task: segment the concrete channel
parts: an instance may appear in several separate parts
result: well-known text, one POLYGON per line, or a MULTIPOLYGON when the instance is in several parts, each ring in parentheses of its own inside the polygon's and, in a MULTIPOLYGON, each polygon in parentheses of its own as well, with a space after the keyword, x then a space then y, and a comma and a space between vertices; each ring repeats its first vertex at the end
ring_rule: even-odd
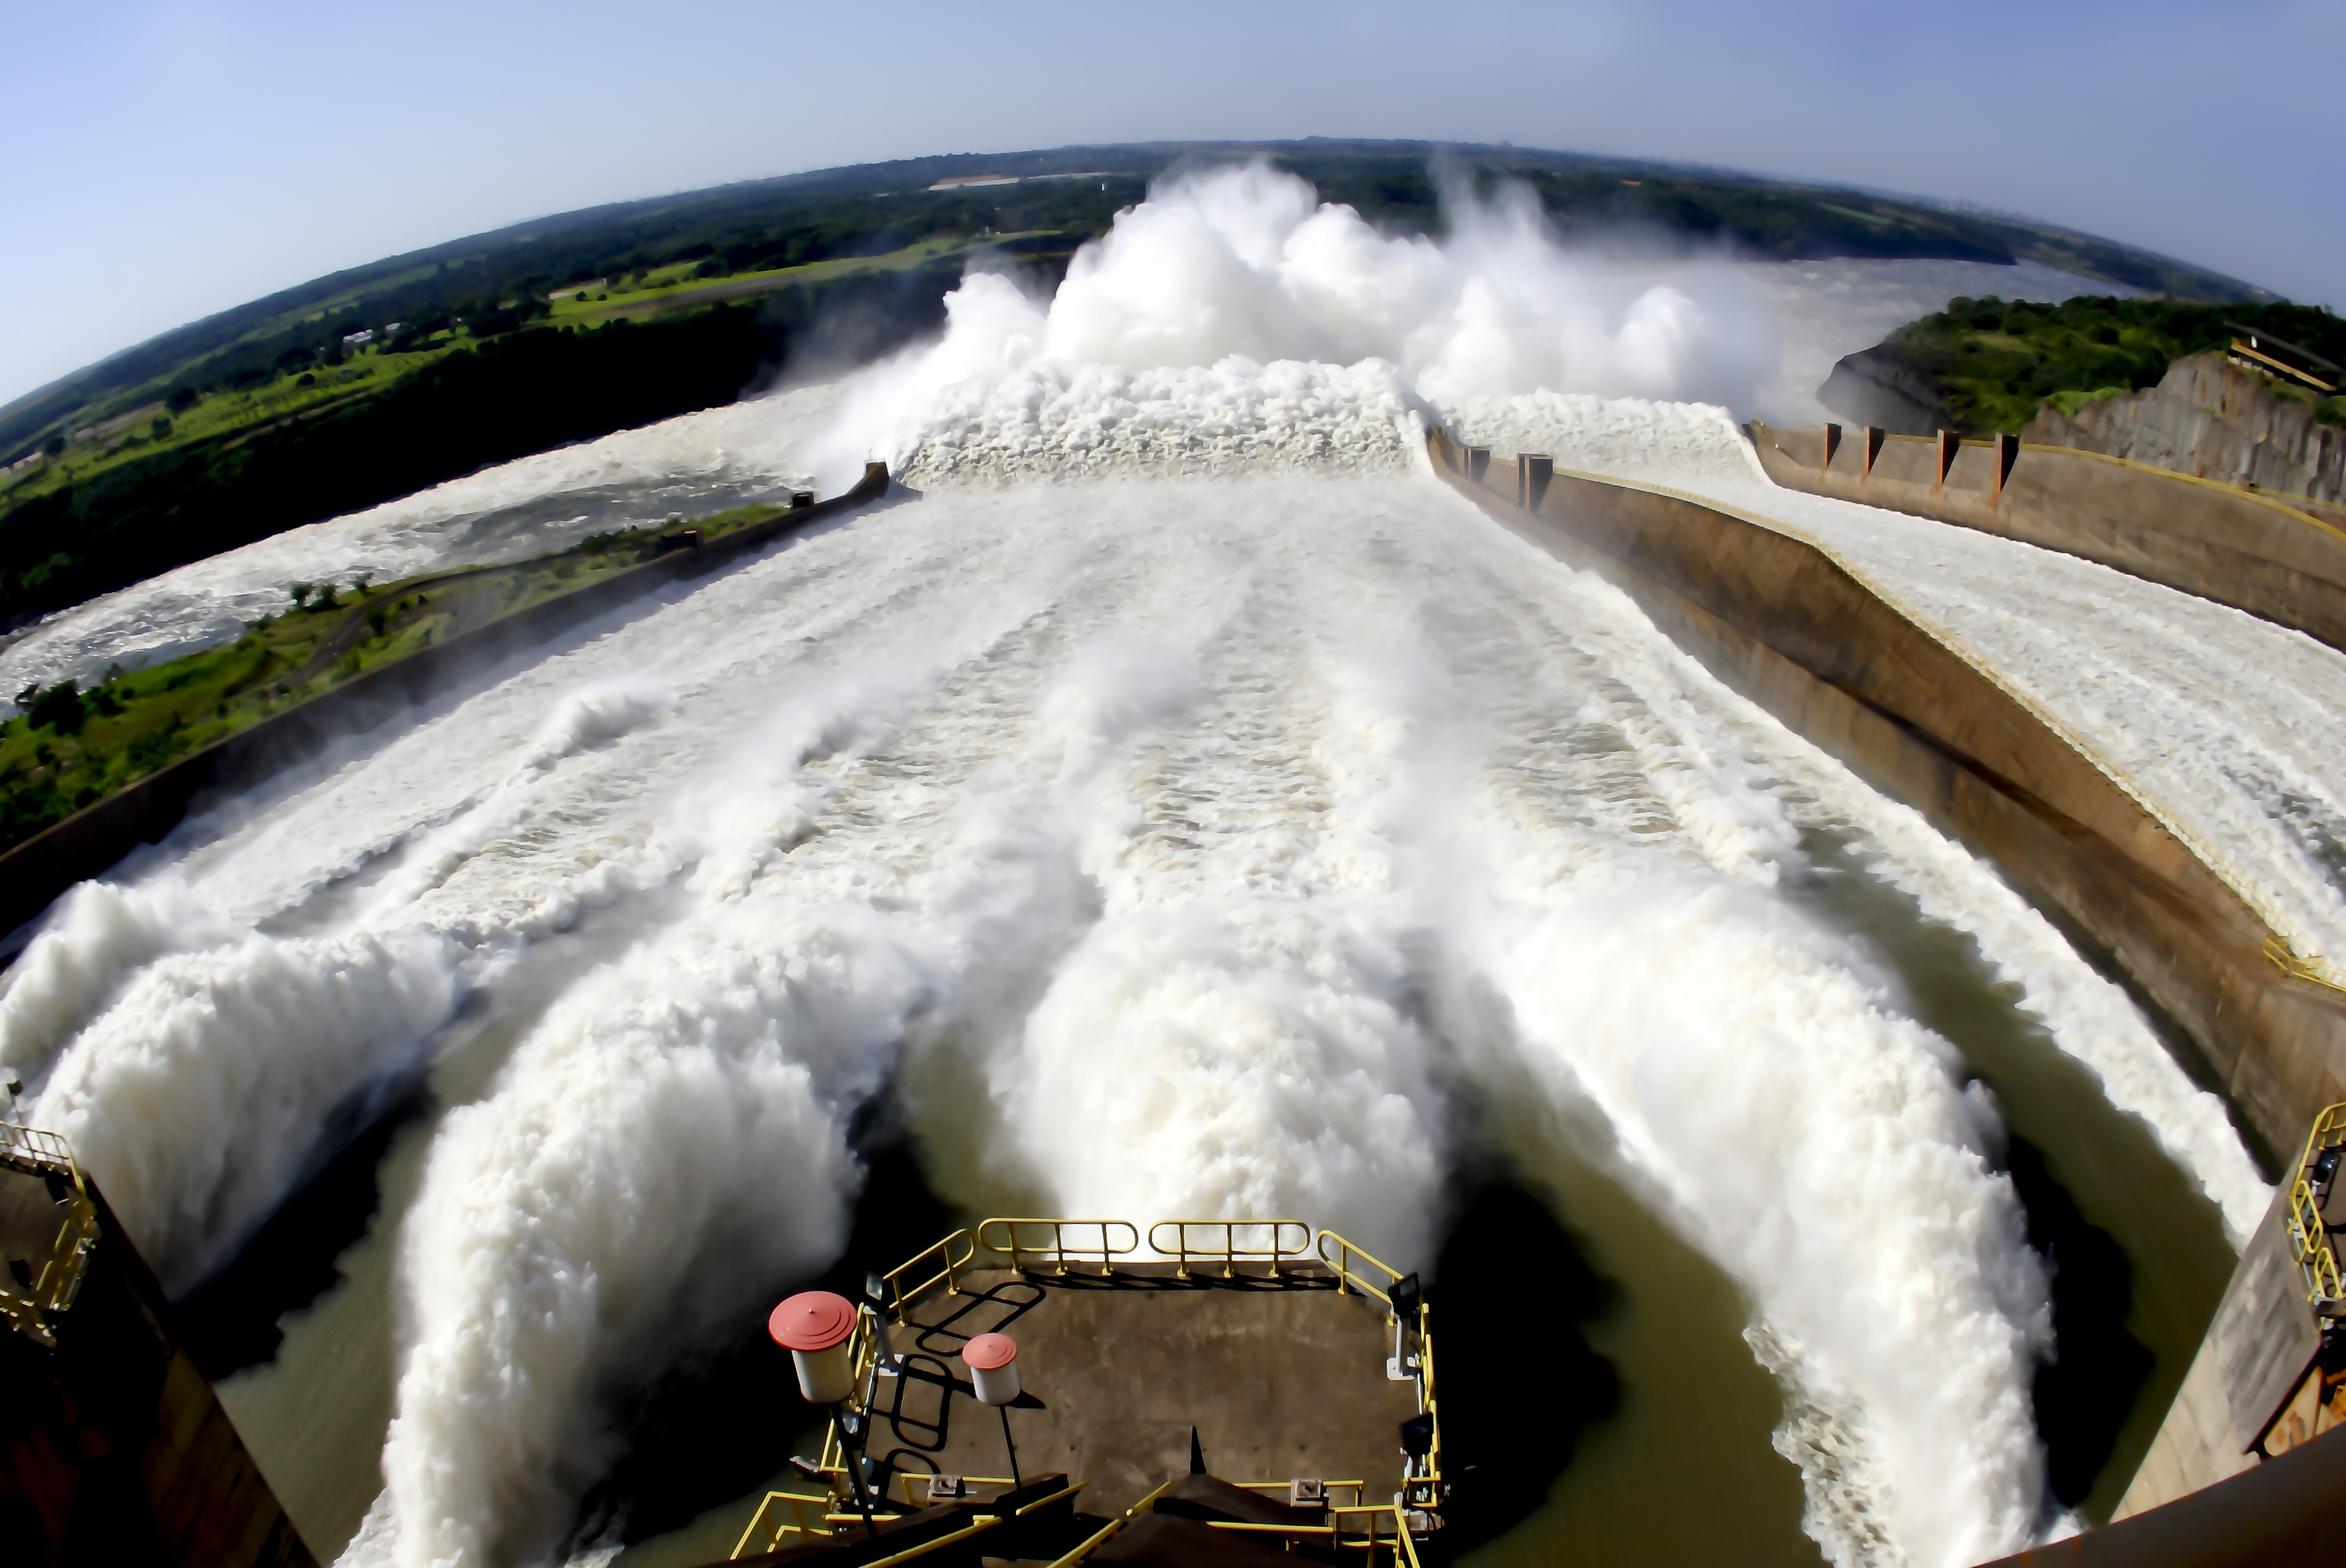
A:
MULTIPOLYGON (((1609 579, 1719 678, 1994 864, 2022 892, 2100 952, 2187 1035, 2218 1077, 2243 1128, 2271 1150, 2294 1153, 2321 1108, 2346 1098, 2346 995, 2284 968, 2263 920, 2127 791, 1981 667, 1884 601, 1823 548, 1751 514, 1656 485, 1562 471, 1537 454, 1500 462, 1437 431, 1429 442, 1435 472, 1504 526, 1566 563, 1609 579)), ((2306 1310, 2283 1236, 2284 1191, 2251 1241, 2189 1372, 2116 1517, 2193 1507, 2203 1519, 2218 1508, 2209 1486, 2274 1487, 2249 1450, 2270 1418, 2269 1395, 2302 1371, 2306 1310)), ((2089 1531, 2066 1562, 2219 1562, 2237 1557, 2166 1555, 2191 1532, 2089 1531)), ((1768 432, 1760 440, 1770 473, 1796 460, 1798 445, 1768 432)), ((1800 489, 1841 495, 1818 479, 1822 433, 1810 433, 1810 465, 1800 489)), ((2171 534, 2215 533, 2226 520, 2190 514, 2171 534)), ((2307 1525, 2320 1540, 2346 1526, 2346 1508, 2307 1525)), ((2163 581, 2191 575, 2179 552, 2162 560, 2163 581)), ((1931 463, 1951 463, 1954 453, 1938 443, 1915 443, 1931 463)), ((2326 1437, 2303 1446, 2336 1460, 2346 1440, 2326 1437)), ((1896 506, 1885 488, 1850 496, 1896 506)))

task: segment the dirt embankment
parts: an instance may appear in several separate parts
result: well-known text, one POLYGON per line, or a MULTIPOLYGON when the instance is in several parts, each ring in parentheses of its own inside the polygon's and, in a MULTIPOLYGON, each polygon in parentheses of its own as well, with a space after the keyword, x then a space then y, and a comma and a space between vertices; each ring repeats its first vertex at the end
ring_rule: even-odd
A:
POLYGON ((2022 433, 2023 442, 2076 448, 2259 490, 2346 506, 2346 427, 2320 421, 2311 402, 2282 391, 2264 376, 2239 369, 2218 353, 2203 353, 2177 359, 2156 387, 2085 403, 2072 419, 2047 404, 2022 433))

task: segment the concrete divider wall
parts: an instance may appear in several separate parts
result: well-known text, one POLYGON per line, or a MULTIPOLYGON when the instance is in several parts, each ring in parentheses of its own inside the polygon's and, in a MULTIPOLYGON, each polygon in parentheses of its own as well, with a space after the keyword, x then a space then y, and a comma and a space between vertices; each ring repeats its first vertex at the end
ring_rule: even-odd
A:
POLYGON ((94 1183, 87 1190, 98 1213, 99 1233, 75 1304, 56 1316, 54 1349, 0 1326, 0 1431, 5 1434, 6 1461, 0 1468, 0 1562, 153 1565, 157 1568, 314 1568, 314 1559, 214 1394, 176 1338, 170 1305, 94 1183))
POLYGON ((1993 443, 1963 443, 1942 486, 1937 484, 1937 443, 1928 438, 1890 435, 1866 474, 1862 431, 1851 431, 1826 466, 1822 430, 1781 430, 1754 422, 1751 432, 1762 466, 1779 485, 1945 521, 2074 555, 2256 615, 2346 650, 2346 531, 2317 514, 2223 484, 2074 449, 2024 444, 2000 493, 1993 443))
POLYGON ((676 581, 709 573, 763 547, 781 535, 878 501, 887 494, 891 482, 885 464, 872 463, 860 484, 843 494, 735 531, 694 549, 678 549, 373 668, 151 774, 0 854, 0 932, 10 931, 38 914, 71 885, 103 872, 141 843, 158 840, 182 820, 193 799, 204 792, 242 788, 318 751, 336 738, 362 732, 457 684, 474 672, 676 581))
MULTIPOLYGON (((1437 472, 1508 528, 1575 566, 1594 570, 1623 588, 1666 634, 1726 683, 1994 863, 2022 892, 2094 943, 2187 1033, 2220 1079, 2244 1132, 2270 1153, 2294 1153, 2319 1108, 2346 1097, 2346 996, 2287 974, 2266 957, 2263 922, 2143 808, 1994 681, 1889 606, 1816 545, 1690 497, 1618 481, 1559 472, 1535 494, 1512 465, 1464 452, 1437 431, 1431 444, 1437 472)), ((2264 1332, 2239 1276, 2119 1511, 2128 1515, 2234 1476, 2250 1462, 2239 1451, 2239 1410, 2261 1396, 2245 1387, 2233 1339, 2264 1332)))
POLYGON ((2094 942, 2188 1034, 2227 1091, 2245 1130, 2271 1151, 2295 1148, 2317 1109, 2346 1095, 2346 996, 2286 974, 2266 956, 2264 923, 2140 805, 2003 688, 1884 602, 1815 545, 1693 499, 1627 484, 1557 472, 1536 509, 1519 504, 1514 464, 1495 462, 1481 483, 1464 479, 1458 448, 1436 433, 1436 468, 1502 523, 1572 565, 1594 569, 1623 587, 1658 626, 1728 684, 1995 863, 2022 891, 2094 942))

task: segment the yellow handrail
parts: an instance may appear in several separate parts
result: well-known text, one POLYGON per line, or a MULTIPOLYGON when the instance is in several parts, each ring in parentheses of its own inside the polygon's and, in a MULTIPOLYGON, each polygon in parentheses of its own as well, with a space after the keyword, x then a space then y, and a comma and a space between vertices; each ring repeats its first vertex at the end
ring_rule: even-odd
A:
POLYGON ((1156 1500, 1175 1482, 1168 1480, 1129 1508, 1122 1514, 1051 1564, 1049 1568, 1069 1568, 1084 1560, 1128 1523, 1146 1512, 1152 1512, 1156 1500))
POLYGON ((2313 1194, 2312 1171, 2317 1157, 2325 1150, 2346 1143, 2346 1101, 2325 1107, 2314 1119, 2290 1185, 2285 1223, 2296 1260, 2304 1274, 2309 1302, 2317 1307, 2346 1299, 2335 1251, 2313 1194))
POLYGON ((1189 1261, 1194 1257, 1202 1262, 1220 1261, 1223 1278, 1233 1278, 1241 1261, 1267 1261, 1271 1278, 1277 1278, 1280 1259, 1307 1257, 1312 1246, 1312 1228, 1303 1221, 1282 1219, 1198 1220, 1157 1220, 1148 1228, 1148 1245, 1153 1251, 1178 1258, 1177 1274, 1181 1278, 1189 1278, 1189 1261), (1190 1245, 1191 1228, 1220 1231, 1220 1244, 1190 1245), (1265 1245, 1243 1246, 1239 1239, 1241 1231, 1259 1232, 1269 1231, 1265 1245), (1174 1237, 1169 1245, 1160 1236, 1169 1230, 1174 1237), (1296 1237, 1290 1246, 1290 1232, 1296 1237))
POLYGON ((890 1308, 898 1324, 905 1324, 907 1308, 942 1279, 949 1294, 957 1294, 959 1270, 967 1267, 975 1255, 977 1243, 967 1229, 956 1230, 882 1277, 890 1295, 890 1308), (903 1277, 928 1263, 933 1257, 942 1259, 942 1267, 926 1278, 907 1287, 903 1277), (961 1244, 957 1256, 954 1244, 961 1244))
MULTIPOLYGON (((926 1500, 914 1497, 914 1486, 916 1482, 924 1482, 931 1479, 929 1475, 913 1471, 897 1471, 895 1478, 903 1486, 904 1503, 909 1508, 917 1508, 927 1505, 926 1500)), ((1013 1478, 964 1475, 961 1479, 964 1485, 998 1485, 1007 1488, 1015 1485, 1013 1478)))
POLYGON ((13 1156, 71 1174, 78 1183, 81 1176, 68 1140, 60 1135, 13 1123, 0 1123, 0 1156, 13 1156))
POLYGON ((0 1326, 20 1332, 46 1348, 56 1347, 52 1319, 72 1308, 87 1274, 88 1257, 99 1240, 100 1227, 96 1210, 67 1140, 61 1135, 15 1124, 0 1124, 0 1160, 34 1169, 45 1178, 68 1177, 72 1190, 51 1213, 56 1226, 43 1251, 24 1260, 38 1268, 23 1287, 11 1278, 0 1274, 0 1326))
MULTIPOLYGON (((1418 1337, 1418 1390, 1421 1412, 1433 1418, 1433 1438, 1426 1458, 1426 1473, 1404 1481, 1404 1502, 1439 1504, 1443 1477, 1443 1452, 1429 1305, 1421 1298, 1414 1328, 1418 1337)), ((1316 1249, 1323 1262, 1347 1285, 1375 1298, 1390 1309, 1393 1306, 1388 1287, 1403 1277, 1399 1271, 1333 1231, 1321 1230, 1316 1249), (1353 1268, 1356 1260, 1382 1273, 1382 1287, 1353 1268)))
POLYGON ((817 1526, 825 1519, 834 1500, 830 1495, 815 1496, 794 1492, 768 1492, 727 1559, 736 1562, 746 1553, 753 1539, 762 1539, 761 1552, 777 1550, 785 1534, 828 1535, 832 1532, 817 1526), (760 1526, 765 1524, 769 1512, 778 1502, 788 1504, 793 1522, 770 1526, 760 1538, 760 1526), (820 1507, 814 1523, 810 1523, 803 1508, 808 1504, 820 1507))
POLYGON ((1056 1492, 1022 1505, 1015 1511, 1014 1517, 1024 1517, 1027 1514, 1080 1492, 1087 1485, 1087 1481, 1078 1481, 1056 1492))
POLYGON ((1323 1229, 1318 1234, 1317 1251, 1320 1257, 1339 1277, 1343 1283, 1360 1289, 1391 1308, 1392 1302, 1387 1287, 1402 1278, 1402 1273, 1333 1231, 1323 1229), (1356 1258, 1372 1266, 1383 1275, 1382 1286, 1352 1269, 1352 1261, 1356 1258), (1331 1242, 1336 1247, 1336 1252, 1330 1251, 1331 1242))
POLYGON ((1138 1247, 1138 1232, 1131 1223, 1120 1220, 1086 1220, 1036 1217, 997 1217, 983 1220, 977 1230, 977 1245, 984 1249, 1009 1257, 1014 1270, 1025 1271, 1027 1256, 1050 1265, 1055 1274, 1066 1275, 1070 1259, 1086 1261, 1096 1258, 1103 1276, 1114 1274, 1114 1258, 1130 1254, 1138 1247), (1096 1245, 1080 1245, 1085 1231, 1093 1232, 1096 1245), (1047 1231, 1047 1240, 1037 1238, 1037 1231, 1047 1231))
POLYGON ((881 1558, 863 1568, 891 1568, 894 1565, 912 1561, 995 1527, 1004 1522, 999 1516, 979 1515, 969 1525, 903 1552, 881 1558))

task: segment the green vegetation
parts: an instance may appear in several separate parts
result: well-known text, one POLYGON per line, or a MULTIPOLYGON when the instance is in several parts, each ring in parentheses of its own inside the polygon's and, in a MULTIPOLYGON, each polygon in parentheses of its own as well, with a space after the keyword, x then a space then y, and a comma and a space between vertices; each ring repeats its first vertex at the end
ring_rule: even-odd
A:
MULTIPOLYGON (((1269 144, 1166 144, 907 160, 745 184, 550 218, 332 275, 158 337, 0 409, 0 630, 218 550, 407 493, 513 457, 729 401, 784 362, 844 363, 884 351, 942 321, 941 301, 974 250, 1004 256, 1045 285, 1174 164, 1266 157, 1394 232, 1432 231, 1441 221, 1430 144, 1312 141, 1269 144), (1017 176, 1016 184, 933 189, 943 178, 980 174, 1017 176)), ((1441 149, 1461 179, 1523 181, 1567 232, 1627 225, 1706 239, 1756 255, 2032 259, 2172 295, 2219 300, 2256 297, 2246 284, 2066 231, 1890 198, 1666 166, 1501 148, 1441 149)))
MULTIPOLYGON (((2176 357, 2226 349, 2236 334, 2227 323, 2234 321, 2306 346, 2331 359, 2346 361, 2346 321, 2323 309, 2283 304, 2195 305, 2163 300, 2094 297, 2052 305, 1957 298, 1947 310, 1904 326, 1868 355, 1902 362, 1936 387, 1959 429, 1970 435, 2020 432, 2047 402, 2072 417, 2086 402, 2155 385, 2176 357)), ((2281 392, 2313 403, 2318 419, 2346 424, 2346 400, 2280 388, 2281 392)))
MULTIPOLYGON (((521 563, 416 577, 388 585, 294 585, 285 611, 253 624, 233 643, 130 673, 116 667, 87 692, 71 680, 14 694, 19 715, 0 724, 0 850, 4 850, 178 759, 390 661, 534 605, 597 583, 673 547, 687 524, 678 516, 665 524, 597 535, 572 550, 521 563)), ((704 542, 777 515, 779 507, 753 504, 690 522, 704 542)))

